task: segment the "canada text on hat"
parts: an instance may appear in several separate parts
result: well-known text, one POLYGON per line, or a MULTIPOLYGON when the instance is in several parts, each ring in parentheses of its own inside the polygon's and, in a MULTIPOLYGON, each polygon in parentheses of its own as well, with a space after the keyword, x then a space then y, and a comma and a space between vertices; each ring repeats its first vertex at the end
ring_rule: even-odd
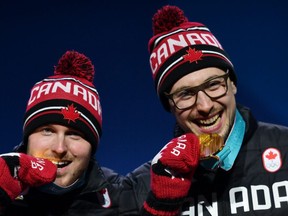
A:
POLYGON ((23 128, 24 132, 24 144, 25 146, 29 135, 37 128, 43 125, 50 124, 59 124, 79 130, 84 134, 86 140, 89 141, 92 146, 93 152, 95 152, 102 132, 102 112, 98 93, 93 84, 94 74, 95 74, 94 67, 90 59, 84 55, 75 51, 67 51, 60 59, 57 66, 55 66, 54 75, 36 83, 32 88, 25 115, 23 128))
POLYGON ((236 84, 236 77, 233 65, 224 49, 216 38, 205 25, 197 22, 189 22, 183 11, 175 6, 167 5, 158 10, 153 17, 153 30, 154 36, 149 41, 148 47, 150 54, 150 65, 156 90, 165 109, 169 111, 168 101, 163 92, 169 92, 175 82, 185 75, 198 70, 209 67, 217 67, 224 70, 230 69, 229 70, 230 79, 236 84))

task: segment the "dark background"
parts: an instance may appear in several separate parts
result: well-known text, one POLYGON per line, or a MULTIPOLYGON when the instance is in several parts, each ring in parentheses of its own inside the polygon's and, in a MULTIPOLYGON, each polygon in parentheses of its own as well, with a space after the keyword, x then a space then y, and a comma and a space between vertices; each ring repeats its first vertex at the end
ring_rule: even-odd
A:
POLYGON ((110 167, 124 174, 153 157, 172 137, 174 120, 170 114, 164 111, 156 95, 149 66, 147 44, 152 34, 151 17, 162 6, 168 4, 180 6, 191 21, 198 21, 207 25, 229 54, 235 67, 238 78, 238 102, 250 107, 259 120, 287 125, 288 121, 287 72, 288 50, 288 17, 286 1, 272 1, 254 0, 231 1, 217 0, 195 1, 133 0, 129 1, 109 0, 105 1, 87 0, 38 0, 26 1, 0 0, 0 58, 1 80, 0 90, 1 104, 0 112, 1 132, 0 153, 8 152, 22 140, 22 120, 31 88, 35 83, 52 74, 54 65, 66 50, 74 50, 84 53, 93 61, 96 71, 94 83, 100 94, 103 111, 103 135, 96 155, 101 165, 110 167))

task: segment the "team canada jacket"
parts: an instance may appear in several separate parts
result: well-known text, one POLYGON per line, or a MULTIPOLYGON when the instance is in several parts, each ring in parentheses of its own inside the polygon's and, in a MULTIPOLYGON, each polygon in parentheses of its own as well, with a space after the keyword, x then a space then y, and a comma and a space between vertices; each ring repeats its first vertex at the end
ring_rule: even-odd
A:
MULTIPOLYGON (((216 171, 209 171, 200 166, 195 173, 188 197, 187 197, 183 206, 181 215, 186 216, 254 216, 284 216, 288 215, 288 128, 279 125, 257 122, 252 116, 249 109, 238 105, 238 109, 246 124, 244 140, 238 155, 231 170, 226 171, 219 167, 216 171)), ((144 196, 137 199, 143 202, 142 198, 145 199, 145 194, 143 186, 140 191, 144 196)), ((147 163, 142 169, 142 173, 147 173, 147 163)), ((137 171, 138 181, 139 179, 140 167, 137 171)))

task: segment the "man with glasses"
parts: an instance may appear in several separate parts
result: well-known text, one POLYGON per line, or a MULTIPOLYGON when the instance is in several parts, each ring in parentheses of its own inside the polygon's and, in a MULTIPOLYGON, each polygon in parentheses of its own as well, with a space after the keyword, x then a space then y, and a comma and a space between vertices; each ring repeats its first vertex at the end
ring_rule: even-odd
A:
POLYGON ((175 136, 153 159, 151 165, 151 189, 142 209, 142 215, 185 215, 189 216, 200 215, 226 216, 231 215, 286 215, 288 210, 288 156, 287 152, 288 140, 288 127, 257 121, 252 115, 248 108, 236 103, 237 80, 234 68, 229 57, 219 42, 206 26, 200 23, 189 22, 180 8, 173 6, 163 6, 153 17, 153 26, 154 36, 149 40, 150 63, 157 93, 165 110, 172 113, 176 119, 175 136))

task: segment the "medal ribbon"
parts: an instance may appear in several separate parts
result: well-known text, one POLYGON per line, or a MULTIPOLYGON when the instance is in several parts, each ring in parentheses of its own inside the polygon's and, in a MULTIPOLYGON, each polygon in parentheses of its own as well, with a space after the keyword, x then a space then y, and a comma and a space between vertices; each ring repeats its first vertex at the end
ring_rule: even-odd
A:
POLYGON ((242 117, 237 108, 236 111, 235 120, 233 126, 222 150, 215 155, 213 155, 207 159, 201 160, 200 163, 202 166, 208 169, 213 170, 217 169, 219 167, 227 171, 228 170, 232 167, 241 147, 245 132, 245 126, 246 128, 245 122, 242 117))

